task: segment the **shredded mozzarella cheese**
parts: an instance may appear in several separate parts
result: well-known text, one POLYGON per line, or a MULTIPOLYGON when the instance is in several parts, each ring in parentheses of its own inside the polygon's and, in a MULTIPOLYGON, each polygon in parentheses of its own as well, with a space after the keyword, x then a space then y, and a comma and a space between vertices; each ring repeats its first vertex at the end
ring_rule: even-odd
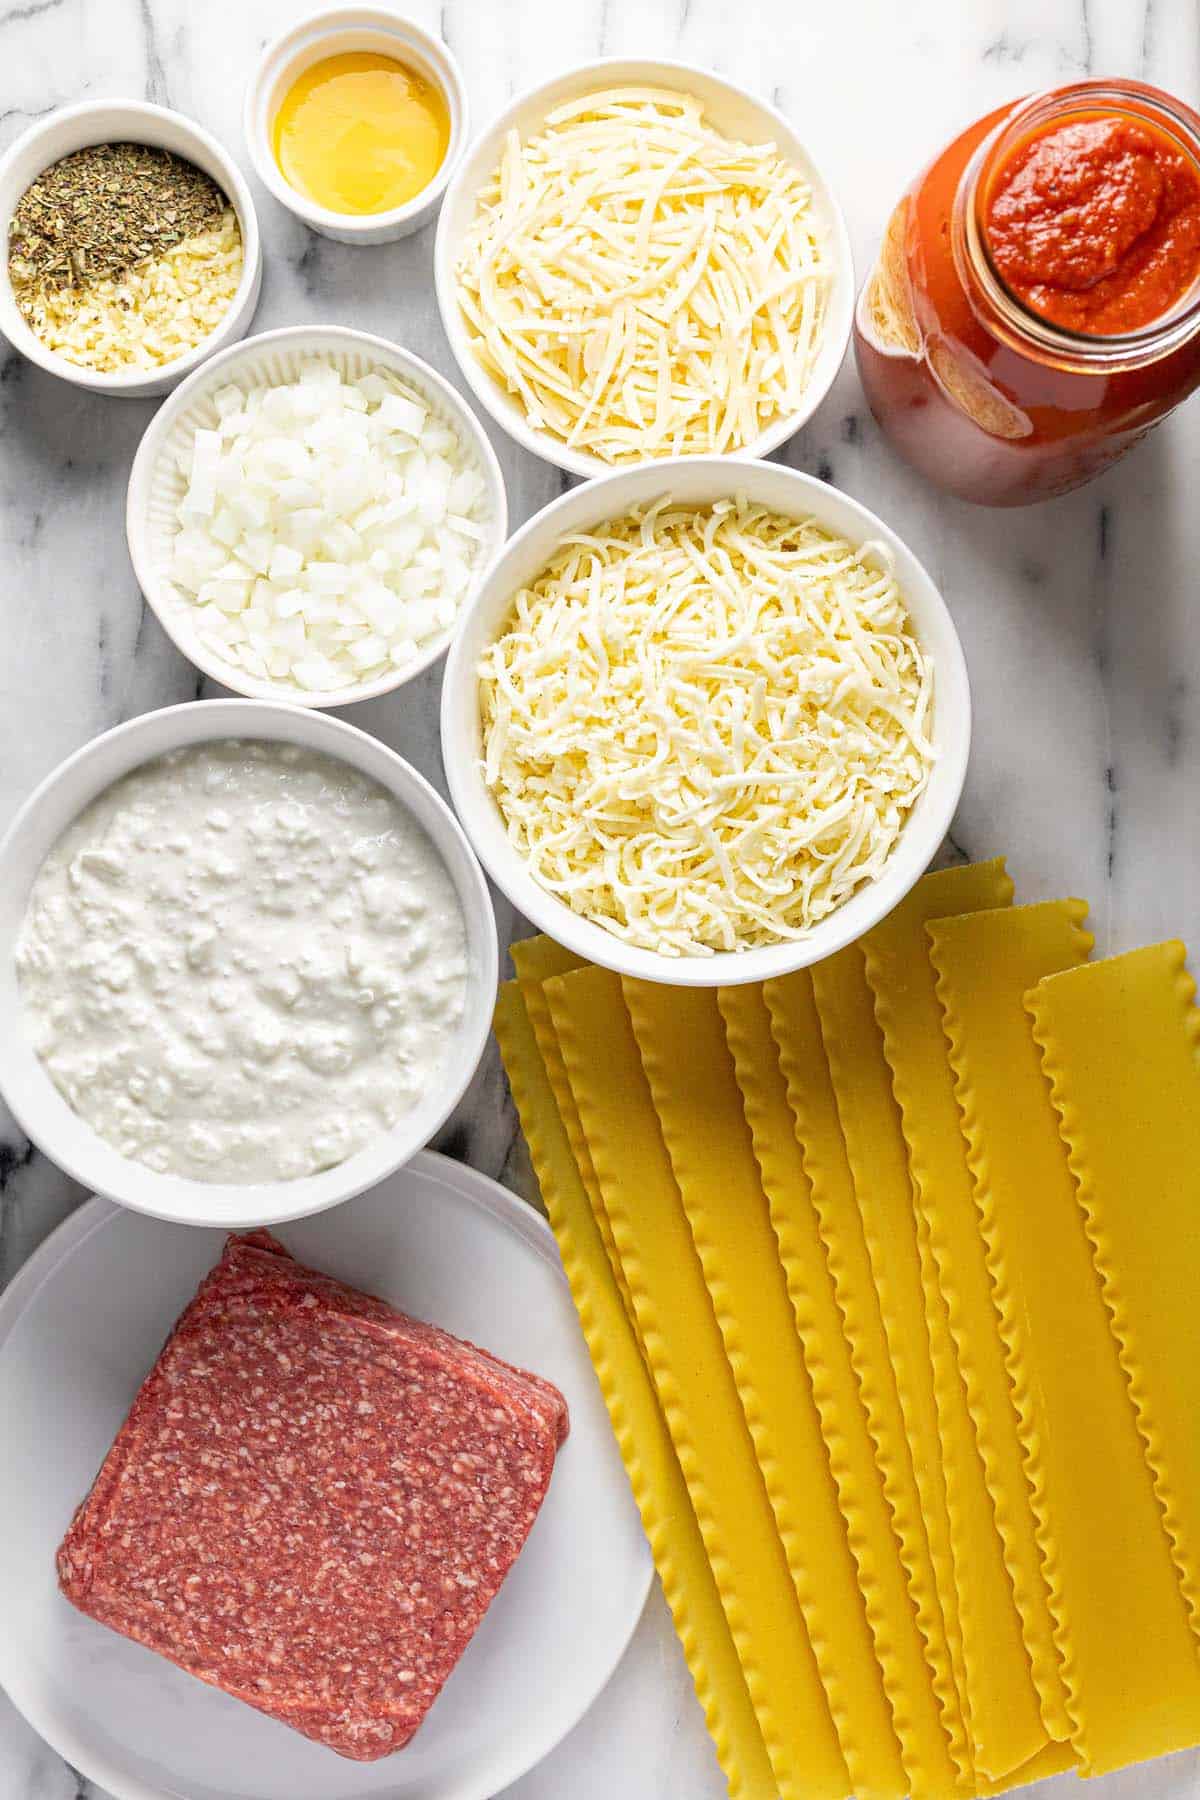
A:
POLYGON ((565 540, 535 582, 517 594, 507 627, 485 654, 479 670, 485 775, 513 843, 541 887, 629 943, 672 956, 705 955, 800 938, 882 870, 932 769, 933 671, 912 630, 885 548, 851 545, 813 521, 789 519, 738 498, 697 510, 664 500, 565 540))
POLYGON ((551 112, 542 131, 526 143, 510 131, 500 164, 484 191, 457 265, 459 303, 476 353, 487 372, 522 405, 530 425, 614 464, 662 456, 736 451, 801 403, 822 339, 833 265, 805 177, 769 144, 749 145, 726 138, 705 121, 701 101, 670 90, 623 88, 594 93, 551 112))
POLYGON ((232 207, 213 228, 181 241, 158 257, 127 269, 119 276, 86 281, 80 287, 40 291, 21 305, 33 330, 46 346, 68 361, 103 372, 164 366, 193 349, 220 325, 240 285, 243 260, 241 233, 232 207))

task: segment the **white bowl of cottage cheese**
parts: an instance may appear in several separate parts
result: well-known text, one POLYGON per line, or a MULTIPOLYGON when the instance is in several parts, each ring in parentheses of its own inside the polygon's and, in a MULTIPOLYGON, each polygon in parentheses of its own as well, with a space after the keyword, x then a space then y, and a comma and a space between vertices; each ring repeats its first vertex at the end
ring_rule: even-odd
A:
POLYGON ((61 765, 27 801, 0 848, 0 1009, 15 1026, 0 1036, 0 1091, 29 1137, 75 1179, 125 1205, 173 1221, 224 1227, 278 1222, 321 1211, 379 1181, 430 1140, 462 1096, 486 1043, 498 976, 493 908, 478 863, 450 810, 418 773, 378 740, 328 715, 275 702, 228 701, 187 704, 142 716, 101 736, 61 765))

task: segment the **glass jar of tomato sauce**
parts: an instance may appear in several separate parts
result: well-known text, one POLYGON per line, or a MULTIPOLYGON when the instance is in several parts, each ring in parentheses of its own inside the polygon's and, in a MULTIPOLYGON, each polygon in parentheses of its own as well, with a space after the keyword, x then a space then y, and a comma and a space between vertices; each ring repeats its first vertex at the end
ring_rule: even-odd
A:
POLYGON ((966 499, 992 505, 1019 505, 1070 490, 1108 466, 1200 384, 1200 116, 1180 101, 1138 82, 1078 83, 1022 100, 975 123, 952 142, 904 195, 890 221, 877 263, 859 297, 854 328, 858 366, 874 416, 902 454, 935 484, 966 499))

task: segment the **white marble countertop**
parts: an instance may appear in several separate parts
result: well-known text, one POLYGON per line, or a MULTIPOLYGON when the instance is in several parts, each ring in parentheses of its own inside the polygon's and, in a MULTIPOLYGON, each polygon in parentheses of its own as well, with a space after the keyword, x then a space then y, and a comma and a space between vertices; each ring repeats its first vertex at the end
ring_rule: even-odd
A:
MULTIPOLYGON (((844 488, 889 519, 927 563, 952 607, 970 663, 976 706, 975 750, 953 844, 971 857, 1006 852, 1023 897, 1087 895, 1102 951, 1176 933, 1200 945, 1200 521, 1194 479, 1200 460, 1200 402, 1193 402, 1116 469, 1077 495, 1018 512, 989 513, 934 496, 880 441, 849 362, 814 422, 786 448, 785 459, 844 488)), ((1193 0, 857 0, 815 6, 798 0, 458 0, 404 0, 408 10, 445 36, 463 64, 477 124, 520 89, 598 54, 662 55, 709 66, 772 98, 794 121, 840 193, 861 272, 899 186, 956 128, 1015 94, 1089 74, 1136 74, 1196 100, 1200 76, 1200 18, 1193 0)), ((0 353, 0 643, 0 829, 44 773, 94 734, 138 712, 212 691, 169 644, 141 601, 124 546, 123 503, 129 461, 154 404, 92 398, 8 354, 0 353)), ((309 8, 295 0, 0 0, 0 146, 53 107, 87 96, 145 97, 181 108, 217 134, 248 169, 240 128, 243 78, 263 42, 309 8)), ((558 1752, 508 1792, 508 1800, 716 1800, 724 1791, 662 1599, 655 1591, 632 1648, 605 1694, 558 1752)), ((401 341, 456 378, 431 298, 432 231, 389 248, 349 249, 312 236, 256 186, 267 261, 258 329, 305 322, 353 324, 401 341)), ((0 1115, 0 1285, 82 1196, 0 1115)), ((440 1145, 519 1189, 529 1182, 502 1076, 490 1057, 440 1145)), ((0 1694, 0 1800, 105 1800, 33 1735, 0 1694)), ((380 735, 438 782, 437 670, 401 695, 350 709, 354 722, 380 735)), ((1200 1800, 1200 1752, 1096 1783, 1091 1800, 1200 1800)), ((560 490, 560 476, 495 435, 516 525, 560 490)))

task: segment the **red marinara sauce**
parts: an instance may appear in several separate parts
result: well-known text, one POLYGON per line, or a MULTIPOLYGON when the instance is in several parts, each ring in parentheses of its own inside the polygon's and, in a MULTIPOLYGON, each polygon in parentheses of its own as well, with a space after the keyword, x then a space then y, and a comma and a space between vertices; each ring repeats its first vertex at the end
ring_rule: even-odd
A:
POLYGON ((1044 319, 1078 333, 1109 336, 1140 330, 1169 312, 1192 288, 1200 271, 1200 169, 1158 128, 1126 118, 1097 115, 1048 124, 1019 144, 994 173, 984 200, 984 234, 995 270, 1016 298, 1044 319))
POLYGON ((1200 384, 1200 115, 1163 92, 1135 82, 1086 82, 1034 96, 982 118, 952 141, 906 191, 892 214, 877 263, 859 297, 855 322, 856 353, 867 398, 879 423, 901 453, 938 486, 969 500, 1002 506, 1036 501, 1082 484, 1121 455, 1200 384))

